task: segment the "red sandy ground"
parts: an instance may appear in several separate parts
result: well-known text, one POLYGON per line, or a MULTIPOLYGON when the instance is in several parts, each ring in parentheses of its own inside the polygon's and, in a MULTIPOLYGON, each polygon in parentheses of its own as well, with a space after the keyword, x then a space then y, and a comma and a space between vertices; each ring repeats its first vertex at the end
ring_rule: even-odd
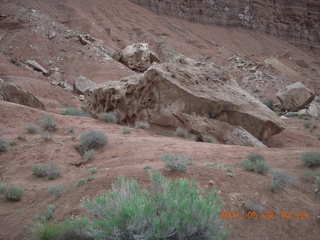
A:
POLYGON ((0 130, 10 140, 14 140, 18 143, 0 157, 0 177, 7 182, 21 187, 26 191, 22 202, 12 203, 1 199, 0 208, 1 227, 0 232, 1 239, 28 239, 26 235, 36 216, 42 214, 49 203, 58 206, 55 216, 55 220, 61 220, 69 216, 75 216, 83 214, 81 206, 83 200, 107 191, 114 180, 120 175, 124 175, 136 179, 145 186, 149 183, 147 171, 143 170, 144 166, 151 165, 153 169, 158 169, 166 176, 172 179, 183 178, 196 178, 202 186, 207 185, 210 179, 215 182, 211 187, 218 189, 225 206, 225 211, 244 211, 243 204, 246 200, 250 199, 265 205, 267 211, 275 212, 277 217, 273 220, 225 220, 231 234, 230 239, 306 239, 315 240, 320 233, 317 217, 320 212, 319 203, 319 196, 313 192, 316 185, 300 181, 295 185, 277 193, 269 193, 270 176, 263 176, 255 173, 244 171, 238 164, 248 153, 257 152, 263 154, 271 167, 283 169, 293 176, 299 177, 303 175, 303 166, 299 156, 302 152, 320 149, 320 142, 313 134, 320 133, 319 128, 312 133, 303 127, 303 120, 296 120, 288 119, 286 122, 289 126, 284 132, 272 138, 268 144, 277 146, 282 148, 257 149, 244 147, 195 142, 173 137, 166 137, 152 134, 152 129, 148 132, 136 129, 129 135, 122 135, 122 126, 111 124, 107 124, 95 119, 79 117, 55 115, 58 124, 58 130, 54 133, 52 141, 44 142, 38 134, 33 135, 27 134, 27 141, 17 140, 17 135, 25 132, 25 126, 28 121, 38 123, 43 112, 12 103, 0 102, 0 112, 7 113, 0 118, 0 130), (79 167, 73 165, 80 162, 81 158, 75 147, 79 140, 66 134, 65 128, 74 126, 76 134, 80 134, 88 130, 95 129, 108 133, 109 138, 107 146, 99 150, 96 159, 79 167), (186 173, 173 173, 165 169, 159 158, 165 152, 191 156, 195 159, 197 164, 216 163, 234 167, 235 177, 228 177, 225 171, 206 166, 191 166, 186 173), (67 187, 86 177, 88 168, 99 168, 94 180, 65 194, 56 201, 47 191, 48 186, 63 184, 67 187), (32 176, 32 167, 37 164, 49 162, 56 161, 62 167, 62 177, 52 181, 48 181, 32 176), (306 220, 281 220, 281 211, 298 212, 307 212, 310 217, 306 220), (306 147, 307 140, 312 141, 313 147, 306 147))
MULTIPOLYGON (((299 177, 303 176, 303 166, 299 155, 306 151, 320 151, 320 142, 315 135, 320 133, 319 127, 312 133, 303 126, 303 120, 289 119, 285 120, 288 126, 286 130, 271 138, 266 144, 271 148, 261 149, 194 142, 174 137, 157 136, 153 131, 135 130, 129 135, 122 135, 123 126, 105 123, 89 118, 54 115, 59 124, 52 141, 44 142, 39 134, 31 135, 27 134, 27 141, 17 140, 17 135, 25 132, 25 125, 29 122, 38 123, 43 112, 20 105, 0 101, 0 131, 6 138, 18 142, 6 153, 0 155, 0 179, 23 188, 25 193, 22 202, 13 203, 0 199, 0 240, 29 239, 28 232, 37 215, 41 215, 49 204, 58 205, 54 220, 58 221, 67 217, 84 214, 81 205, 83 199, 92 197, 109 189, 112 182, 121 174, 138 180, 145 187, 149 182, 147 172, 142 167, 150 165, 171 179, 186 178, 196 178, 202 186, 208 185, 208 180, 213 180, 214 184, 209 186, 218 189, 225 205, 225 211, 244 211, 243 202, 250 199, 265 205, 267 211, 276 212, 276 220, 225 220, 230 232, 230 239, 317 240, 320 235, 320 227, 317 217, 320 213, 319 196, 314 193, 315 185, 301 181, 281 192, 272 194, 269 192, 270 177, 244 171, 238 164, 248 153, 257 152, 263 154, 271 167, 283 169, 293 176, 299 177), (78 167, 73 164, 80 162, 81 158, 75 147, 79 139, 66 134, 65 128, 74 126, 77 136, 86 130, 96 129, 106 132, 110 138, 107 146, 99 150, 96 159, 87 164, 78 167), (235 177, 228 177, 225 171, 206 166, 191 166, 186 173, 172 173, 165 169, 159 158, 165 152, 188 155, 195 157, 197 164, 218 163, 234 167, 235 177), (87 177, 87 169, 95 167, 99 169, 94 180, 65 194, 56 201, 47 191, 48 186, 63 184, 67 187, 87 177), (35 164, 57 161, 62 169, 62 177, 52 181, 48 181, 32 176, 32 168, 35 164), (282 211, 296 212, 300 211, 307 212, 310 217, 306 220, 282 220, 280 215, 282 211)), ((104 47, 113 52, 126 45, 140 41, 146 42, 165 60, 168 53, 180 52, 190 57, 213 56, 211 61, 223 66, 228 64, 227 59, 234 54, 262 62, 267 58, 279 58, 292 72, 286 73, 287 68, 278 70, 287 84, 298 81, 302 81, 319 95, 320 62, 318 57, 269 35, 259 34, 235 28, 224 28, 200 24, 165 16, 160 16, 124 0, 102 0, 88 1, 14 0, 0 2, 0 13, 14 16, 19 6, 36 9, 40 12, 49 15, 53 20, 79 30, 87 32, 104 41, 104 47), (303 60, 309 64, 309 69, 302 69, 288 59, 285 54, 290 55, 292 59, 303 60)), ((19 28, 0 28, 0 50, 0 77, 33 93, 43 101, 48 112, 57 113, 59 109, 68 105, 81 106, 75 94, 70 91, 50 85, 51 79, 40 74, 24 70, 10 63, 10 57, 14 56, 23 62, 27 59, 35 59, 45 65, 58 56, 64 56, 64 61, 57 61, 52 65, 61 69, 63 79, 72 84, 76 76, 81 74, 98 83, 111 80, 115 80, 135 73, 114 61, 99 63, 91 50, 74 39, 66 40, 63 32, 59 32, 57 37, 50 41, 30 31, 26 26, 19 28), (29 47, 35 45, 36 49, 29 47)), ((273 97, 277 89, 269 82, 263 96, 273 97)), ((234 74, 240 81, 241 70, 234 74)))

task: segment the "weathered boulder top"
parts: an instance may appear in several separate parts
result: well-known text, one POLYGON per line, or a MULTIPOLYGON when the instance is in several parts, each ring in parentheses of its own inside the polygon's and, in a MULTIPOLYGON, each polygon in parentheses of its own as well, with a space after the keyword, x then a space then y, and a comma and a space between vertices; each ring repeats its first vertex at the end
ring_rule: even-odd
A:
POLYGON ((282 109, 288 110, 291 111, 297 111, 304 108, 307 105, 312 102, 315 96, 313 92, 300 82, 296 82, 296 83, 290 85, 285 88, 277 93, 277 98, 280 100, 282 109))
POLYGON ((155 62, 159 63, 160 61, 156 54, 152 52, 149 48, 149 44, 147 43, 137 43, 135 44, 126 46, 125 48, 117 52, 113 55, 113 59, 122 63, 128 67, 128 68, 142 72, 149 68, 152 63, 155 62))
POLYGON ((232 125, 242 127, 258 139, 263 140, 267 139, 272 135, 278 133, 284 129, 285 125, 279 117, 262 103, 244 90, 240 88, 236 81, 227 73, 221 68, 215 65, 197 62, 191 59, 183 57, 180 57, 172 61, 150 67, 144 74, 136 75, 117 81, 109 82, 91 89, 88 89, 85 93, 85 108, 93 114, 112 111, 117 114, 121 123, 133 123, 137 120, 145 120, 158 125, 175 127, 182 125, 175 116, 176 113, 184 113, 221 121, 226 122, 232 125))

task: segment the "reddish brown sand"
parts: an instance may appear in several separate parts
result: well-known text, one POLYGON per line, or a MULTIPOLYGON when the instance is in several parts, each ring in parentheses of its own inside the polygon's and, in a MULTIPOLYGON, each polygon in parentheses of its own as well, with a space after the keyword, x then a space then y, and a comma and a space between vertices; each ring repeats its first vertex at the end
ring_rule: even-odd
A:
POLYGON ((304 128, 302 120, 287 120, 288 128, 282 133, 272 138, 268 144, 282 148, 257 149, 245 147, 221 145, 195 142, 173 137, 164 137, 136 129, 129 135, 122 135, 122 126, 104 123, 98 120, 89 118, 55 115, 58 125, 58 130, 53 135, 52 141, 44 142, 38 133, 34 135, 26 134, 27 141, 17 140, 17 135, 26 132, 24 128, 27 122, 38 122, 44 112, 11 103, 0 102, 0 112, 7 113, 0 118, 0 129, 7 139, 17 141, 16 145, 0 157, 0 175, 2 179, 9 183, 15 184, 25 190, 25 195, 22 202, 15 203, 7 202, 1 199, 0 206, 1 227, 0 236, 4 239, 29 239, 25 236, 36 216, 42 214, 48 204, 55 204, 58 208, 55 214, 55 220, 61 220, 69 216, 83 214, 81 207, 81 199, 90 198, 109 189, 110 185, 120 174, 136 179, 145 186, 148 182, 147 171, 143 170, 144 166, 151 165, 153 169, 158 169, 166 176, 173 179, 184 177, 189 178, 196 178, 202 186, 207 185, 209 180, 215 181, 212 187, 218 189, 225 206, 225 211, 244 211, 243 202, 250 199, 265 205, 267 211, 275 212, 277 217, 273 220, 225 220, 226 224, 229 228, 231 235, 230 239, 305 239, 316 240, 320 232, 317 217, 320 212, 319 203, 319 196, 313 192, 315 185, 310 183, 300 182, 278 193, 269 193, 270 177, 245 171, 237 164, 249 153, 258 152, 264 155, 268 164, 273 168, 280 168, 297 177, 301 177, 303 173, 303 165, 299 158, 302 151, 320 150, 320 141, 315 138, 314 134, 320 133, 319 128, 312 133, 304 128), (108 145, 98 151, 97 158, 87 164, 78 167, 73 165, 80 162, 81 158, 75 147, 79 140, 67 134, 65 128, 74 126, 77 135, 92 129, 103 131, 109 135, 108 145), (235 177, 228 177, 225 171, 206 166, 191 166, 186 173, 172 173, 165 169, 159 157, 164 152, 193 156, 197 164, 219 163, 228 166, 234 166, 235 177), (99 168, 94 180, 65 194, 56 201, 47 191, 47 187, 58 184, 63 184, 67 187, 76 183, 81 179, 86 179, 88 168, 99 168), (37 164, 49 162, 56 161, 62 168, 62 177, 52 181, 48 181, 32 176, 32 167, 37 164), (296 212, 300 211, 307 212, 310 217, 306 220, 281 220, 281 211, 296 212), (312 141, 313 147, 306 146, 308 140, 312 141))
MULTIPOLYGON (((320 195, 314 193, 315 185, 301 181, 279 193, 269 193, 270 177, 244 171, 238 164, 249 153, 258 152, 264 155, 268 164, 273 168, 280 168, 297 177, 303 177, 303 166, 299 156, 304 151, 320 151, 320 142, 314 134, 320 134, 320 127, 311 132, 303 127, 304 120, 289 119, 285 120, 288 126, 286 130, 271 138, 266 144, 271 148, 261 149, 194 142, 179 138, 156 135, 153 131, 135 130, 129 135, 122 135, 123 126, 104 123, 95 119, 69 116, 54 115, 59 124, 52 141, 44 142, 39 134, 31 135, 26 133, 27 141, 16 140, 18 135, 26 132, 25 125, 29 122, 39 123, 41 115, 45 113, 25 106, 0 101, 0 131, 8 140, 17 142, 8 152, 0 155, 0 179, 23 188, 25 193, 22 202, 12 203, 0 198, 0 239, 29 239, 28 233, 32 224, 50 203, 58 207, 55 213, 54 221, 59 221, 71 216, 84 214, 80 204, 83 198, 90 198, 109 189, 112 182, 121 174, 136 179, 144 186, 148 185, 148 174, 142 167, 150 165, 171 179, 186 178, 196 178, 202 186, 208 185, 208 180, 213 180, 214 184, 209 186, 217 189, 222 197, 226 211, 244 211, 243 202, 250 199, 265 205, 267 211, 276 212, 275 220, 225 220, 230 232, 230 239, 315 240, 320 236, 320 223, 317 217, 320 213, 320 195), (108 145, 97 151, 97 158, 89 163, 78 167, 74 165, 80 162, 81 158, 75 147, 79 139, 67 134, 65 129, 74 126, 77 136, 86 130, 96 129, 106 132, 109 137, 108 145), (159 158, 165 152, 188 155, 195 158, 198 165, 217 163, 234 167, 235 177, 228 177, 225 171, 207 166, 191 166, 186 173, 173 173, 165 169, 159 158), (62 169, 62 177, 52 181, 48 181, 32 176, 32 168, 35 164, 57 161, 62 169), (48 186, 63 184, 68 187, 87 177, 88 168, 99 168, 94 180, 65 194, 56 201, 47 191, 48 186), (294 212, 303 211, 310 215, 307 220, 283 220, 280 213, 284 211, 294 212)), ((165 16, 160 16, 124 0, 100 0, 90 1, 15 0, 0 2, 0 14, 14 16, 20 7, 33 8, 44 14, 48 14, 54 20, 65 25, 91 34, 104 41, 104 46, 108 51, 113 52, 126 45, 139 41, 148 42, 164 61, 171 54, 179 52, 195 58, 213 56, 211 61, 223 66, 229 66, 228 58, 234 54, 261 62, 268 58, 279 58, 283 64, 274 69, 283 79, 285 84, 302 81, 319 95, 320 91, 320 67, 319 58, 284 41, 269 35, 259 34, 235 28, 227 29, 220 27, 200 24, 165 16), (308 62, 309 68, 305 69, 296 65, 292 59, 308 62)), ((0 25, 0 48, 3 54, 0 55, 0 76, 9 82, 14 83, 35 94, 46 106, 47 111, 55 113, 67 105, 81 106, 75 94, 68 90, 50 85, 52 79, 12 64, 9 59, 14 56, 23 63, 28 59, 34 59, 47 66, 49 59, 54 61, 53 67, 58 67, 62 73, 62 79, 72 84, 76 76, 81 74, 98 83, 111 80, 115 80, 135 73, 115 61, 100 62, 93 50, 80 44, 75 38, 67 39, 62 25, 58 27, 58 36, 50 41, 41 35, 31 32, 28 24, 34 22, 30 20, 26 25, 16 28, 11 25, 0 25), (54 59, 61 55, 65 60, 59 62, 54 59)), ((277 87, 267 80, 265 90, 261 96, 274 98, 277 87)), ((241 84, 242 70, 233 70, 235 76, 241 84)), ((247 90, 253 92, 255 86, 247 86, 247 90)))

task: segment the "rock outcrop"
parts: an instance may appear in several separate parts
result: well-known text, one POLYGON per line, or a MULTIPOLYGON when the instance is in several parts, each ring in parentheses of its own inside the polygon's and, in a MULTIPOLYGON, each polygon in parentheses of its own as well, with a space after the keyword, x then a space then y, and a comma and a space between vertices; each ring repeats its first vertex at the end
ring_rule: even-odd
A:
POLYGON ((31 93, 17 86, 7 83, 2 79, 0 79, 0 100, 2 100, 19 104, 24 105, 31 107, 36 108, 43 110, 45 109, 45 107, 43 103, 36 97, 31 93))
POLYGON ((228 26, 242 27, 255 30, 260 32, 267 33, 284 38, 290 41, 294 44, 304 46, 318 52, 320 51, 320 26, 319 22, 320 14, 320 2, 315 0, 290 0, 292 1, 282 0, 247 1, 239 0, 217 0, 213 1, 209 0, 195 1, 176 0, 174 1, 150 0, 129 0, 156 12, 203 23, 215 24, 219 25, 228 26))
POLYGON ((173 114, 180 122, 180 126, 189 130, 192 134, 196 136, 196 140, 200 141, 204 141, 205 136, 210 136, 217 140, 221 143, 232 145, 238 145, 252 147, 258 147, 262 148, 266 147, 264 144, 244 129, 238 126, 234 126, 227 123, 212 119, 196 116, 183 113, 175 113, 173 114))
POLYGON ((281 108, 288 111, 297 111, 304 108, 306 105, 312 102, 315 96, 312 92, 312 91, 305 87, 303 83, 298 82, 288 86, 284 89, 278 92, 276 97, 280 100, 281 104, 281 108))
POLYGON ((267 139, 272 135, 278 133, 284 129, 285 125, 278 116, 258 100, 239 87, 235 80, 233 79, 219 67, 212 64, 201 63, 185 57, 181 57, 169 62, 150 67, 144 74, 137 75, 123 79, 119 81, 108 82, 95 88, 89 89, 85 92, 85 108, 94 115, 103 112, 108 112, 112 111, 116 114, 121 123, 132 124, 140 120, 144 120, 154 124, 170 127, 174 127, 181 126, 181 121, 176 116, 181 113, 224 122, 234 126, 240 126, 259 140, 263 140, 267 139))
POLYGON ((80 75, 81 76, 77 77, 73 85, 73 91, 79 94, 83 94, 88 88, 92 88, 96 86, 97 84, 89 79, 85 77, 80 75))
POLYGON ((119 51, 114 54, 113 58, 118 61, 122 63, 132 70, 136 70, 142 72, 148 69, 153 62, 157 62, 158 63, 160 62, 158 57, 151 51, 150 51, 148 43, 138 43, 136 44, 130 45, 119 51))

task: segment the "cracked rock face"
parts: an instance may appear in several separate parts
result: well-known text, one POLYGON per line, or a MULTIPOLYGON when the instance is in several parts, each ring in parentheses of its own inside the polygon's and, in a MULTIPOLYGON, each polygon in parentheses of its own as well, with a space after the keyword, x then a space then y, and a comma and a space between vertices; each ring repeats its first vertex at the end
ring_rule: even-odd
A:
POLYGON ((137 121, 145 121, 162 126, 171 127, 185 126, 186 125, 177 115, 184 114, 224 122, 230 125, 241 127, 259 140, 266 140, 272 135, 281 132, 286 126, 279 117, 258 100, 239 87, 235 80, 221 68, 212 64, 201 63, 185 57, 179 57, 173 61, 153 66, 148 69, 144 74, 136 75, 116 81, 106 83, 85 91, 85 108, 93 114, 98 114, 104 112, 114 112, 122 124, 133 124, 137 121))

